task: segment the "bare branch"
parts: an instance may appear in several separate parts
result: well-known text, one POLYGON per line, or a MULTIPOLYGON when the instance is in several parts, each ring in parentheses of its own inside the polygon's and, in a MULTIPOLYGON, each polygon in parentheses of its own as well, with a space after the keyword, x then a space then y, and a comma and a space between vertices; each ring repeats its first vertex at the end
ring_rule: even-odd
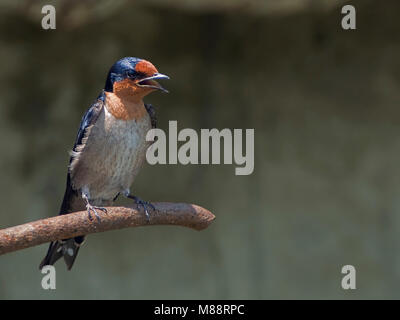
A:
POLYGON ((71 238, 76 236, 89 234, 130 227, 135 227, 153 225, 177 225, 192 228, 196 230, 201 230, 207 227, 216 218, 211 212, 199 206, 190 204, 180 203, 152 203, 156 210, 149 209, 150 221, 147 220, 143 210, 138 210, 136 206, 132 207, 107 207, 108 213, 99 212, 101 219, 100 223, 93 215, 93 220, 89 220, 87 211, 81 211, 40 220, 0 230, 0 255, 22 249, 38 245, 55 240, 71 238))

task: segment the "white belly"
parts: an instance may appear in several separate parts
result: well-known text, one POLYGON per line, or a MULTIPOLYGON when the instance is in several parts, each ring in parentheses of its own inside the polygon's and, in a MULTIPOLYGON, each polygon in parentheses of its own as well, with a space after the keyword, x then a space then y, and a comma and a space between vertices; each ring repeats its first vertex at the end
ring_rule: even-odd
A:
POLYGON ((145 159, 146 151, 150 143, 145 140, 147 132, 151 127, 150 118, 148 114, 139 120, 130 120, 128 121, 115 119, 104 107, 104 112, 100 115, 89 135, 87 144, 80 157, 81 166, 76 168, 82 172, 75 172, 76 181, 73 181, 78 188, 84 187, 88 189, 91 199, 111 200, 120 192, 129 189, 145 159))

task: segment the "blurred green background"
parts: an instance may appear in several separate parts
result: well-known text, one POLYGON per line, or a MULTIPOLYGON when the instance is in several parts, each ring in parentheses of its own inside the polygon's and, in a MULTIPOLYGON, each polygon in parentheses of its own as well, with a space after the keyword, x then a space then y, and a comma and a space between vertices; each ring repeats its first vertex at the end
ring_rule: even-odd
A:
POLYGON ((196 203, 209 209, 218 217, 209 229, 199 232, 179 227, 161 226, 119 230, 89 236, 71 272, 67 272, 63 262, 57 263, 57 289, 46 291, 40 287, 42 276, 37 267, 47 249, 48 244, 0 256, 0 298, 157 299, 215 299, 399 298, 400 278, 400 249, 399 244, 400 212, 400 92, 400 1, 351 0, 357 11, 357 30, 345 31, 341 28, 341 7, 346 1, 269 0, 201 1, 4 1, 0 2, 0 227, 4 228, 57 214, 64 191, 69 151, 73 144, 81 116, 103 87, 109 67, 122 56, 135 56, 148 59, 172 79, 165 83, 170 95, 153 94, 145 100, 157 107, 159 127, 167 129, 169 120, 178 120, 178 128, 255 128, 255 170, 251 176, 234 176, 234 165, 146 165, 131 189, 144 200, 196 203), (41 6, 50 2, 57 11, 57 30, 41 30, 41 6), (341 287, 341 267, 348 264, 355 265, 357 272, 357 290, 344 291, 341 287))

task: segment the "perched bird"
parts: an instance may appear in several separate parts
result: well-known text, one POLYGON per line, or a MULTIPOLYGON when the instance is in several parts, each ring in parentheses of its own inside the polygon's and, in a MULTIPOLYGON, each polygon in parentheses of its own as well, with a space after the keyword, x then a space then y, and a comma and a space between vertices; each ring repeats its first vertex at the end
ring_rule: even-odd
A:
MULTIPOLYGON (((75 143, 71 154, 67 177, 66 190, 59 214, 66 214, 87 209, 89 219, 93 219, 92 213, 100 221, 99 211, 107 212, 104 206, 110 206, 120 194, 132 199, 144 208, 147 217, 149 219, 147 207, 153 207, 150 203, 146 202, 131 194, 130 188, 139 170, 145 159, 146 150, 150 144, 145 138, 148 131, 157 125, 153 106, 143 103, 143 97, 156 90, 167 92, 156 80, 161 79, 169 79, 169 77, 158 72, 154 65, 145 60, 131 57, 126 57, 116 62, 109 71, 104 88, 96 100, 88 109, 82 119, 75 143)), ((40 264, 39 269, 46 265, 52 265, 63 256, 69 271, 72 267, 84 239, 84 235, 74 238, 51 242, 47 254, 40 264)))

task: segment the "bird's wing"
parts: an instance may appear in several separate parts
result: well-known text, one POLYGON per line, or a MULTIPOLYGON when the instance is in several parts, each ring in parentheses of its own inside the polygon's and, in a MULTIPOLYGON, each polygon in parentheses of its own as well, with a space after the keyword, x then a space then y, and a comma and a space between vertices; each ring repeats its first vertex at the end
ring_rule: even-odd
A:
POLYGON ((75 155, 81 151, 84 147, 91 128, 95 123, 100 113, 104 107, 105 101, 104 90, 99 96, 95 102, 91 105, 84 115, 81 121, 77 136, 72 150, 72 154, 70 160, 70 165, 73 161, 75 155))
POLYGON ((150 104, 145 104, 145 107, 150 117, 151 121, 152 128, 156 128, 157 122, 156 114, 155 112, 155 108, 150 104))
POLYGON ((105 95, 103 91, 98 98, 89 108, 83 117, 81 121, 80 125, 74 146, 71 152, 71 156, 70 160, 69 171, 72 179, 73 175, 74 169, 78 166, 79 160, 83 150, 85 149, 87 141, 90 135, 91 130, 96 122, 104 107, 105 103, 105 95))
POLYGON ((96 122, 105 104, 104 91, 98 98, 88 109, 82 118, 76 139, 71 153, 70 162, 67 178, 66 189, 60 212, 60 214, 63 214, 80 209, 80 194, 73 187, 71 176, 71 172, 79 159, 80 152, 83 150, 91 129, 96 122))

